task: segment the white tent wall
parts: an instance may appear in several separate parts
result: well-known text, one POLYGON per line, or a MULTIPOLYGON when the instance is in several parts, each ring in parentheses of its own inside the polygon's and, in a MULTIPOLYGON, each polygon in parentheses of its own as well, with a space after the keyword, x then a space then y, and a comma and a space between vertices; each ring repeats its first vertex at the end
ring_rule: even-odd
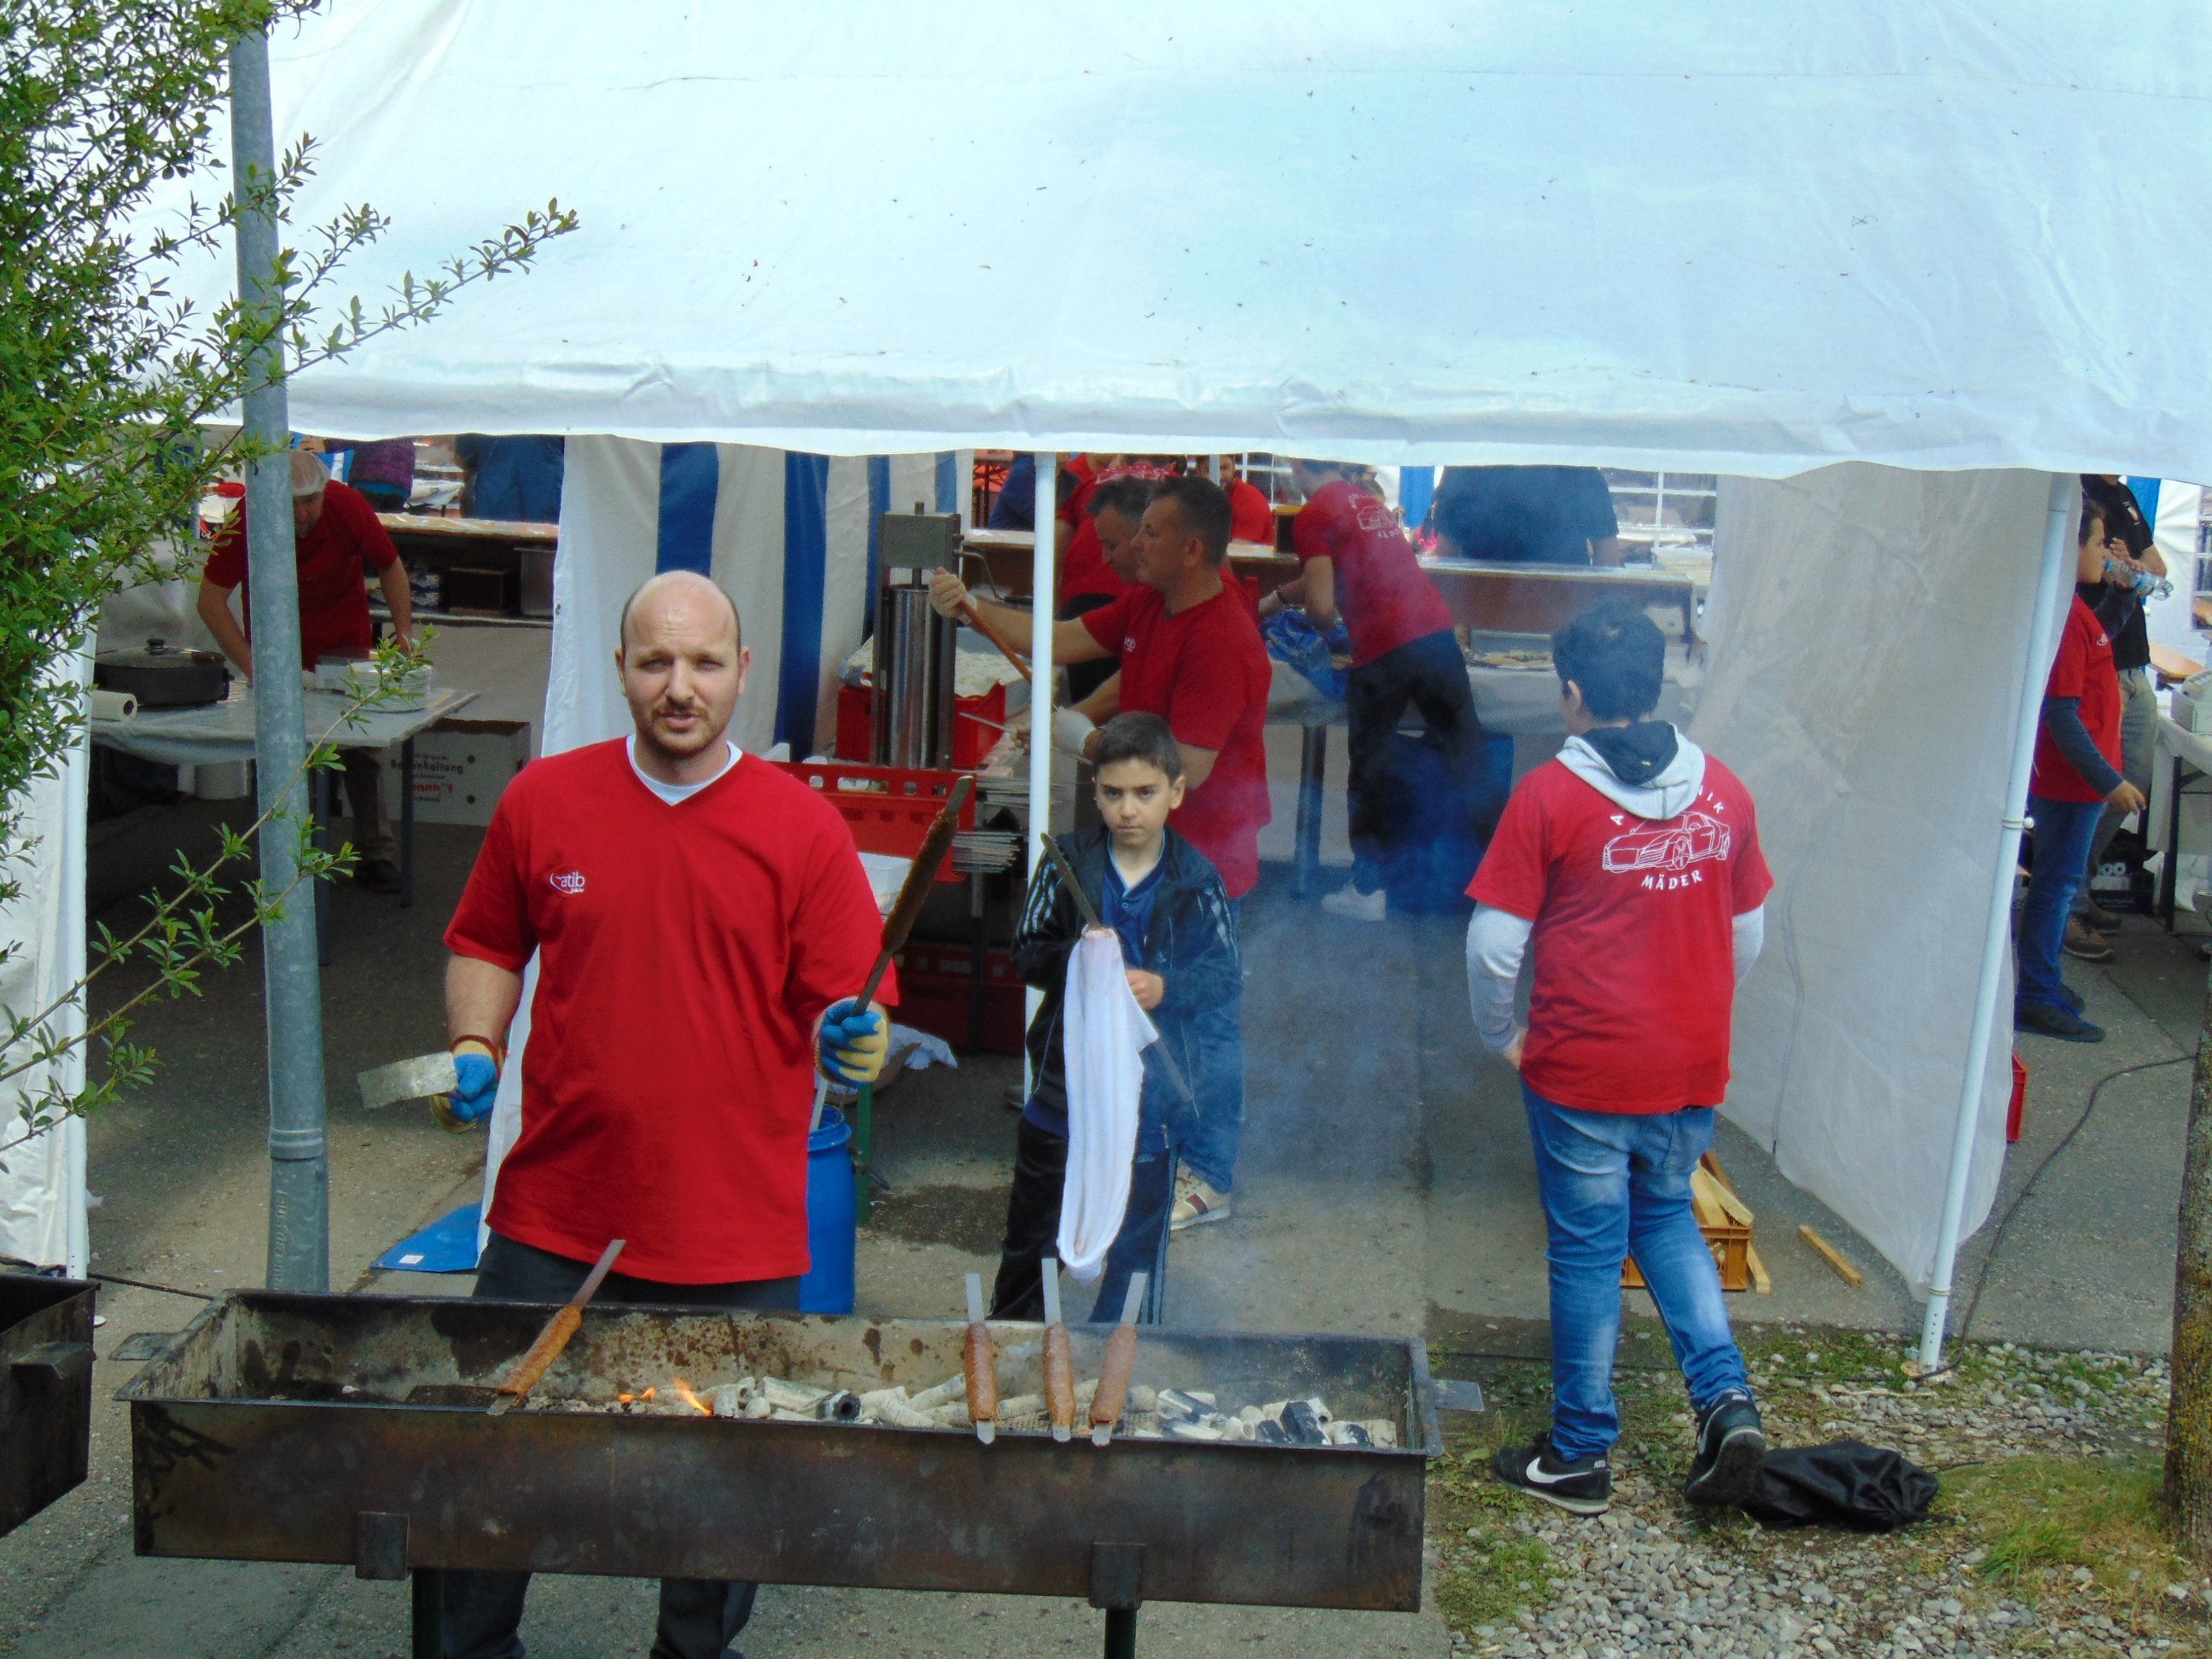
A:
MULTIPOLYGON (((85 888, 88 744, 80 739, 52 772, 34 780, 12 805, 20 815, 21 860, 0 871, 21 888, 17 898, 0 908, 0 1008, 25 1018, 51 1007, 82 978, 86 968, 85 888)), ((82 1276, 88 1266, 85 1178, 85 1124, 75 1116, 0 1155, 0 1254, 82 1276)), ((0 1143, 13 1141, 23 1129, 17 1103, 55 1083, 73 1092, 85 1083, 85 1056, 81 1044, 58 1062, 33 1068, 0 1091, 0 1143)), ((73 1002, 53 1017, 52 1027, 61 1034, 82 1030, 82 1006, 73 1002)), ((64 659, 56 671, 89 683, 89 657, 64 659)), ((5 1051, 12 1065, 30 1044, 5 1051)))
MULTIPOLYGON (((1851 464, 1780 482, 1723 479, 1719 499, 1713 601, 1706 614, 1712 665, 1691 734, 1741 774, 1759 805, 1760 836, 1777 879, 1765 952, 1738 997, 1735 1078, 1725 1114, 1769 1151, 1785 1176, 1818 1195, 1863 1234, 1923 1296, 1929 1285, 1960 1091, 1962 1038, 1972 1020, 2022 677, 2048 670, 2025 661, 2050 489, 2046 475, 2016 471, 1923 474, 1851 464)), ((1964 1231, 1985 1219, 2001 1174, 2010 1045, 1999 1040, 1987 1066, 1964 1231)), ((2008 959, 1998 994, 2000 1032, 2012 997, 2008 959)))
POLYGON ((2153 599, 2146 606, 2151 640, 2200 663, 2207 658, 2207 639, 2195 623, 2196 574, 2203 491, 2201 486, 2167 480, 2159 482, 2153 518, 2156 545, 2167 567, 2172 591, 2165 598, 2153 599))

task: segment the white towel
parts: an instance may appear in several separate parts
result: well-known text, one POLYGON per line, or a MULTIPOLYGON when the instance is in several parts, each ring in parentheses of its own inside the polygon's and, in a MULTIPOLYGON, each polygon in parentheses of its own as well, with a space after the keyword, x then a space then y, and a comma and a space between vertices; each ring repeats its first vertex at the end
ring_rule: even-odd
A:
POLYGON ((1069 1146, 1058 1238, 1060 1260, 1079 1284, 1091 1285, 1100 1277, 1109 1247, 1121 1228, 1128 1200, 1143 1077, 1141 1050, 1158 1038, 1158 1032, 1129 989, 1118 935, 1086 931, 1070 957, 1062 1020, 1069 1135, 1069 1146))

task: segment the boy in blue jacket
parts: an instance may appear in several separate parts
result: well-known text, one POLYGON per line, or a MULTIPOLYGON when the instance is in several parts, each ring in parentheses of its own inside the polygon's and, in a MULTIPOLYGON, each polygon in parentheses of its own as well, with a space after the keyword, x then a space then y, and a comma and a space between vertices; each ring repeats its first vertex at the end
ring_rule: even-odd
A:
MULTIPOLYGON (((1094 757, 1096 794, 1104 824, 1071 834, 1059 843, 1102 922, 1119 935, 1132 992, 1154 1024, 1160 1041, 1146 1049, 1131 1192, 1123 1224, 1109 1251, 1092 1320, 1118 1322, 1133 1272, 1150 1273, 1142 1319, 1158 1322, 1176 1147, 1196 1120, 1194 1102, 1179 1092, 1158 1053, 1166 1048, 1194 1097, 1217 1110, 1229 1091, 1243 1089, 1239 1010, 1243 978, 1237 926, 1215 867, 1167 823, 1186 792, 1182 754, 1166 722, 1153 714, 1121 714, 1099 729, 1094 757)), ((1042 1316, 1042 1260, 1057 1237, 1069 1146, 1061 1024, 1069 961, 1085 924, 1055 864, 1047 860, 1035 874, 1013 945, 1014 968, 1043 998, 1027 1034, 1033 1089, 1021 1115, 1005 1239, 990 1313, 994 1318, 1033 1320, 1042 1316)))

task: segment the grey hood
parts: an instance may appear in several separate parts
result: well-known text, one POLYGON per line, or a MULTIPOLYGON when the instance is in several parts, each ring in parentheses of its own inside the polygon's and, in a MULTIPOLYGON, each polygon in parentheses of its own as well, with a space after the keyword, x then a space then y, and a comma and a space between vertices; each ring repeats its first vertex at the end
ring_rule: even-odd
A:
MULTIPOLYGON (((1706 759, 1702 750, 1673 726, 1653 724, 1626 729, 1638 734, 1671 733, 1674 740, 1673 755, 1638 782, 1626 781, 1589 736, 1570 737, 1558 758, 1574 774, 1620 806, 1645 820, 1662 821, 1678 817, 1694 803, 1701 793, 1706 759)), ((1621 728, 1591 734, 1607 747, 1619 747, 1621 728)), ((1644 772, 1644 767, 1633 767, 1632 772, 1644 772)))

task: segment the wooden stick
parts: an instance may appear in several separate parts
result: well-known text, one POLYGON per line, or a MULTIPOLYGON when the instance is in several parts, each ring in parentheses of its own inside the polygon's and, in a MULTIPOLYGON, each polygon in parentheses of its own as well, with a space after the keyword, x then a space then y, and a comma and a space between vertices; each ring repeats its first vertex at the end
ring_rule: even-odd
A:
POLYGON ((1801 1224, 1798 1230, 1801 1238, 1842 1279, 1854 1290, 1863 1286, 1863 1275, 1841 1252, 1811 1226, 1801 1224))
POLYGON ((582 1310, 599 1289, 626 1243, 623 1239, 611 1240, 569 1302, 556 1312, 498 1388, 498 1396, 489 1408, 489 1415, 501 1415, 526 1396, 561 1354, 580 1326, 582 1310))
POLYGON ((1092 1443, 1102 1447, 1110 1443, 1113 1426, 1123 1412, 1133 1373, 1137 1344, 1137 1321, 1148 1281, 1148 1274, 1139 1272, 1131 1277, 1122 1318, 1108 1339, 1090 1413, 1092 1443))
POLYGON ((1771 1294, 1773 1287, 1772 1281, 1755 1246, 1747 1244, 1747 1261, 1752 1279, 1754 1292, 1761 1295, 1771 1294))
POLYGON ((1070 1334, 1061 1316, 1058 1279, 1061 1264, 1056 1256, 1047 1256, 1042 1261, 1045 1322, 1042 1346, 1042 1365, 1044 1390, 1052 1436, 1056 1442, 1070 1441, 1076 1409, 1070 1334))
POLYGON ((963 1359, 968 1413, 979 1441, 988 1446, 994 1442, 999 1406, 994 1338, 986 1320, 980 1273, 970 1273, 964 1276, 969 1322, 965 1337, 963 1359))

